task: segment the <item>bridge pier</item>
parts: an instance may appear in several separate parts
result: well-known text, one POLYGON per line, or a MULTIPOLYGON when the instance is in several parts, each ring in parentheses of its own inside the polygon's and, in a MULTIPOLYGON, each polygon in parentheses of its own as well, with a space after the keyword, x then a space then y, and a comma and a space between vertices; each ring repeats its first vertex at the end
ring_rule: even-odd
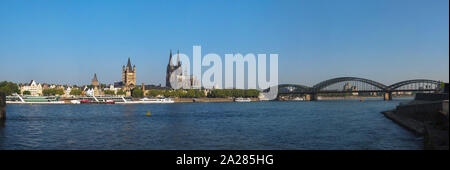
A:
POLYGON ((384 96, 384 100, 387 101, 392 100, 392 92, 385 92, 383 96, 384 96))
POLYGON ((305 96, 305 100, 308 101, 317 101, 318 99, 318 98, 317 94, 306 94, 305 96))
POLYGON ((6 97, 5 93, 1 92, 0 93, 0 123, 6 119, 6 97))

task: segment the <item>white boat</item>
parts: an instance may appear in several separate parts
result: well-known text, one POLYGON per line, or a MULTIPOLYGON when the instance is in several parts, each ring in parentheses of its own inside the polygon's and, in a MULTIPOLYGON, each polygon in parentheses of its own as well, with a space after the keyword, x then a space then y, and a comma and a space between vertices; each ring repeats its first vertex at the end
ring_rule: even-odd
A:
POLYGON ((142 98, 144 99, 140 99, 140 102, 149 103, 174 103, 174 101, 170 98, 150 98, 152 99, 146 98, 142 98))
POLYGON ((17 94, 12 95, 14 96, 6 96, 6 104, 63 104, 66 102, 62 101, 58 101, 59 97, 53 96, 21 96, 17 94))
POLYGON ((303 98, 297 97, 292 100, 294 101, 303 101, 305 99, 303 98))
POLYGON ((236 98, 235 101, 236 102, 251 102, 251 99, 249 98, 244 98, 238 97, 240 98, 236 98))
POLYGON ((80 100, 71 100, 71 102, 70 100, 71 104, 80 104, 80 100))
POLYGON ((128 101, 124 99, 123 102, 116 102, 116 104, 145 104, 160 103, 164 104, 165 103, 174 103, 174 101, 170 98, 150 98, 152 99, 147 98, 143 98, 138 101, 128 101))

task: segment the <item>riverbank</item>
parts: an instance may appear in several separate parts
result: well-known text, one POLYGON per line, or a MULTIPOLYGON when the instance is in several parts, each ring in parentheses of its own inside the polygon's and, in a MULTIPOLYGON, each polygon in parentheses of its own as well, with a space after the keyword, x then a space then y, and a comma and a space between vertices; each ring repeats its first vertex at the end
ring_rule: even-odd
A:
POLYGON ((1 92, 0 93, 0 121, 5 120, 6 118, 6 97, 5 93, 1 92))
POLYGON ((444 101, 441 94, 421 94, 416 96, 415 100, 408 103, 401 104, 396 107, 396 109, 382 112, 386 117, 403 127, 413 132, 418 136, 424 136, 424 149, 431 150, 449 150, 449 131, 448 108, 448 94, 444 101), (441 100, 436 100, 436 98, 440 98, 441 100))
MULTIPOLYGON (((175 103, 185 103, 202 102, 234 102, 234 99, 232 98, 176 98, 174 99, 175 103)), ((254 102, 256 101, 260 101, 259 98, 250 98, 251 101, 254 102)))
MULTIPOLYGON (((235 102, 233 98, 208 98, 204 97, 206 98, 173 98, 174 103, 191 103, 198 102, 205 103, 209 102, 213 103, 220 102, 235 102)), ((60 101, 42 102, 31 102, 11 101, 7 101, 7 104, 75 104, 77 103, 72 103, 71 100, 78 100, 75 98, 61 98, 60 101)), ((139 104, 139 102, 132 102, 135 101, 140 101, 137 99, 133 99, 132 101, 128 102, 116 102, 116 104, 139 104)), ((260 101, 259 98, 249 98, 251 102, 255 102, 260 101)), ((144 102, 141 104, 149 104, 144 102)))
MULTIPOLYGON (((352 99, 358 99, 362 100, 367 99, 374 99, 383 98, 383 96, 349 96, 335 97, 319 96, 319 100, 335 100, 352 99)), ((411 98, 414 96, 393 96, 396 98, 411 98)))

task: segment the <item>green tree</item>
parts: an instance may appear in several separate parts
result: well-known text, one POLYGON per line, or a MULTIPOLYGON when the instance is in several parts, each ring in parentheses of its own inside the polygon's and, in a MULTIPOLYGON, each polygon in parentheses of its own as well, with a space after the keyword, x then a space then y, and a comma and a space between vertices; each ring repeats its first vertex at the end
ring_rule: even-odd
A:
POLYGON ((80 89, 72 89, 70 93, 70 95, 78 96, 82 95, 82 90, 80 89))
POLYGON ((23 91, 22 95, 31 95, 31 92, 29 91, 23 91))
POLYGON ((186 93, 184 90, 180 89, 176 90, 175 89, 173 97, 183 97, 187 94, 186 93))
POLYGON ((196 97, 196 93, 195 90, 191 89, 189 89, 184 96, 184 97, 188 97, 191 98, 196 97))
POLYGON ((173 97, 174 95, 174 91, 172 90, 164 90, 163 92, 163 96, 166 97, 173 97))
POLYGON ((132 97, 138 98, 142 98, 144 96, 144 92, 140 89, 139 88, 135 88, 132 92, 132 97))
POLYGON ((54 94, 53 91, 54 93, 53 89, 44 89, 42 92, 44 96, 49 96, 54 94))
MULTIPOLYGON (((258 90, 254 89, 215 89, 216 90, 212 90, 209 92, 207 97, 216 98, 235 97, 258 97, 260 92, 258 90)), ((199 92, 203 93, 200 91, 199 91, 199 92)), ((201 95, 200 93, 199 95, 201 95)))
POLYGON ((123 95, 121 96, 126 95, 126 92, 121 89, 117 91, 117 95, 123 95))
POLYGON ((112 90, 105 90, 102 92, 106 95, 115 95, 115 92, 112 90))
POLYGON ((188 91, 187 89, 187 93, 186 91, 183 97, 194 98, 206 97, 205 96, 205 95, 203 91, 202 90, 194 89, 189 89, 188 91))
POLYGON ((146 95, 149 96, 153 97, 157 97, 158 95, 162 95, 165 93, 163 92, 165 91, 161 90, 151 89, 153 90, 149 90, 146 95))
POLYGON ((60 88, 47 88, 49 89, 44 89, 43 91, 43 95, 46 96, 62 95, 64 94, 64 90, 60 88))
POLYGON ((4 92, 7 95, 13 95, 11 94, 15 93, 19 94, 20 92, 20 91, 17 84, 15 83, 5 81, 1 81, 3 82, 0 82, 0 92, 4 92))
POLYGON ((56 88, 55 94, 60 95, 64 95, 65 94, 64 89, 60 88, 58 88, 57 90, 56 88))

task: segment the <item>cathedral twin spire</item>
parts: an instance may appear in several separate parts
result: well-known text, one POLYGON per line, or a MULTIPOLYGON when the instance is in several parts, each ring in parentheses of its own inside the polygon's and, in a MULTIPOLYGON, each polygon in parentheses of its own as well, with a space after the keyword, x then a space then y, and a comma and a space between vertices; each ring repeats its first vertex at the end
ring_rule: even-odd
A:
MULTIPOLYGON (((177 60, 177 65, 175 66, 180 66, 181 65, 179 51, 178 49, 177 53, 177 57, 178 55, 177 60)), ((172 60, 173 56, 172 58, 172 50, 170 50, 170 53, 169 66, 174 66, 172 60)))
POLYGON ((170 54, 169 63, 167 66, 166 77, 166 87, 172 87, 171 83, 170 82, 171 76, 174 71, 181 67, 180 57, 179 56, 179 49, 177 52, 178 56, 177 58, 177 62, 176 64, 178 65, 174 65, 172 61, 173 56, 172 55, 172 50, 170 50, 170 54))

